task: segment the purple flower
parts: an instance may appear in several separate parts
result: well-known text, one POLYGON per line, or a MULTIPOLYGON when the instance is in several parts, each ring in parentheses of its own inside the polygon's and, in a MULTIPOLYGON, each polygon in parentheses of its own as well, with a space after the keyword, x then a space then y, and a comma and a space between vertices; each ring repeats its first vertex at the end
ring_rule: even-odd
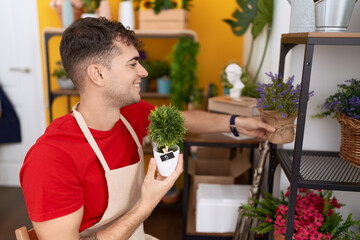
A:
MULTIPOLYGON (((294 78, 296 77, 292 76, 285 81, 284 80, 281 73, 277 74, 274 74, 271 72, 265 74, 270 78, 270 82, 262 84, 257 83, 260 88, 257 88, 257 90, 260 94, 260 99, 256 99, 258 103, 256 107, 261 107, 268 110, 274 110, 282 113, 282 117, 290 116, 295 114, 297 112, 300 95, 300 85, 293 86, 294 78)), ((312 90, 309 94, 309 99, 314 93, 312 90)))

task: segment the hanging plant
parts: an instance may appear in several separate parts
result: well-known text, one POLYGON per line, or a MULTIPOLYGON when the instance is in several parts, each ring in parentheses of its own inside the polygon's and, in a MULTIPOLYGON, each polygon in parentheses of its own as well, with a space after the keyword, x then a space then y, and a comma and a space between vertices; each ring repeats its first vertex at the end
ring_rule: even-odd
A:
POLYGON ((198 82, 197 75, 197 57, 199 49, 199 44, 192 39, 187 37, 182 37, 174 46, 171 55, 172 55, 172 59, 170 71, 170 78, 172 82, 171 87, 171 98, 172 102, 178 109, 183 110, 185 105, 187 105, 190 101, 190 96, 198 82))

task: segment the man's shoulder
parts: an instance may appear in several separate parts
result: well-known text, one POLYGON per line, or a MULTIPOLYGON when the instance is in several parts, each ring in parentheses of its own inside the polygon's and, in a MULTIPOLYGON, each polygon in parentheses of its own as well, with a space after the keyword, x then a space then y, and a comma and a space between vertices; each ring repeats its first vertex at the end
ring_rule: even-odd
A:
POLYGON ((122 114, 126 117, 131 117, 135 115, 138 116, 148 116, 151 110, 155 108, 155 106, 145 101, 141 100, 139 103, 135 103, 121 108, 121 114, 122 114))

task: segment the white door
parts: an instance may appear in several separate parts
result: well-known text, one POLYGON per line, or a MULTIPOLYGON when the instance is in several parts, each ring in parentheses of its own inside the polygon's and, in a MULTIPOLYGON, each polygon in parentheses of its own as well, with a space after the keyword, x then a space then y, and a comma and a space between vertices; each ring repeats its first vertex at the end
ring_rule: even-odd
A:
POLYGON ((16 143, 0 144, 0 185, 15 186, 19 186, 19 171, 27 151, 36 140, 43 133, 45 126, 44 97, 41 64, 41 56, 39 34, 38 13, 36 0, 13 0, 11 1, 1 1, 0 28, 0 82, 6 94, 14 106, 20 120, 22 140, 22 143, 16 143))

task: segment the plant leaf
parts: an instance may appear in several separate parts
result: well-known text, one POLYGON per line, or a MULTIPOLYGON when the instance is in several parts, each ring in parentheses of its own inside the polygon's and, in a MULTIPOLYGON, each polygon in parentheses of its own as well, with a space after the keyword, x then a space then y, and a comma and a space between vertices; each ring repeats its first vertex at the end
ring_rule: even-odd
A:
POLYGON ((257 13, 257 6, 258 0, 237 0, 237 2, 241 10, 236 9, 232 15, 232 17, 236 20, 230 19, 224 19, 223 21, 229 24, 233 32, 236 36, 242 36, 246 31, 251 23, 253 23, 257 13))
POLYGON ((273 10, 274 0, 258 0, 257 7, 257 11, 252 30, 252 34, 254 39, 261 33, 266 24, 267 24, 271 25, 273 16, 273 10))

